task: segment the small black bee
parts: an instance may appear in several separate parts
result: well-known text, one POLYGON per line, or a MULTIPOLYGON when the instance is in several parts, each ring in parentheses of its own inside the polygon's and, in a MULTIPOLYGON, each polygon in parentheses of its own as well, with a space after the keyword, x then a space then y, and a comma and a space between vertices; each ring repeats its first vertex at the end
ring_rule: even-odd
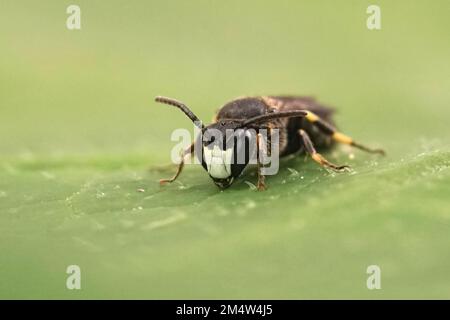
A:
MULTIPOLYGON (((266 96, 238 98, 224 105, 218 112, 212 124, 203 126, 197 116, 183 103, 170 98, 158 96, 154 101, 177 107, 187 115, 201 130, 203 137, 207 135, 209 129, 214 129, 222 132, 225 137, 226 130, 240 130, 245 132, 251 129, 257 132, 259 138, 259 131, 263 129, 279 129, 279 156, 283 157, 296 152, 308 154, 320 165, 338 172, 348 170, 350 166, 344 165, 340 166, 332 163, 325 159, 316 149, 327 149, 333 146, 335 142, 347 144, 371 153, 378 153, 384 155, 384 151, 380 149, 372 149, 355 142, 352 138, 336 130, 332 121, 333 109, 317 103, 314 98, 297 96, 266 96)), ((223 147, 214 151, 214 156, 222 161, 211 163, 205 163, 205 154, 211 154, 211 145, 213 141, 203 138, 200 144, 203 148, 202 152, 198 156, 203 166, 217 186, 222 189, 229 187, 242 172, 249 162, 250 156, 246 153, 243 164, 236 161, 224 161, 229 158, 236 160, 238 154, 243 152, 249 153, 248 146, 238 149, 238 143, 228 150, 223 147)), ((194 142, 190 147, 184 151, 176 173, 172 178, 159 180, 161 184, 168 183, 175 181, 183 169, 185 156, 194 153, 194 142)), ((259 191, 266 188, 264 176, 261 172, 262 164, 257 161, 258 180, 257 185, 259 191)), ((258 142, 257 145, 257 153, 263 152, 258 142)))

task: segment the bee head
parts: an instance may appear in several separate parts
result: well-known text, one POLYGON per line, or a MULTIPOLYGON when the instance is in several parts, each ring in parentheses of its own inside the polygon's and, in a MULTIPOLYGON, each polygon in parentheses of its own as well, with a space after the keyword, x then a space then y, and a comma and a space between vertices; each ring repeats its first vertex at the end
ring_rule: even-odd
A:
POLYGON ((249 144, 250 136, 248 131, 240 127, 242 122, 233 120, 222 120, 205 127, 202 131, 202 135, 198 138, 202 139, 201 144, 202 148, 201 161, 202 165, 217 186, 222 189, 229 187, 245 168, 249 162, 250 157, 249 152, 249 144))
POLYGON ((186 115, 202 133, 199 137, 196 146, 201 146, 201 152, 196 151, 197 158, 201 161, 202 165, 219 188, 224 189, 230 186, 233 182, 243 171, 248 164, 255 151, 253 142, 256 136, 256 131, 253 129, 248 129, 253 125, 266 121, 274 116, 273 114, 257 116, 242 120, 237 120, 229 119, 221 120, 208 126, 204 126, 197 116, 183 103, 177 100, 165 97, 157 96, 154 101, 176 107, 186 115))

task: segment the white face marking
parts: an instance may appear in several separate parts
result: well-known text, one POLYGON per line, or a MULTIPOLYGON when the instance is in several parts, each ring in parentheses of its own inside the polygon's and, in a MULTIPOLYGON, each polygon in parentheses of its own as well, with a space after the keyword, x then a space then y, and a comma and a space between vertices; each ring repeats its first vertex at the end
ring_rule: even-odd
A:
POLYGON ((231 176, 231 166, 233 151, 232 147, 224 151, 219 148, 219 147, 215 145, 212 150, 207 147, 203 148, 204 155, 204 159, 207 166, 207 170, 211 177, 219 179, 227 178, 231 176))

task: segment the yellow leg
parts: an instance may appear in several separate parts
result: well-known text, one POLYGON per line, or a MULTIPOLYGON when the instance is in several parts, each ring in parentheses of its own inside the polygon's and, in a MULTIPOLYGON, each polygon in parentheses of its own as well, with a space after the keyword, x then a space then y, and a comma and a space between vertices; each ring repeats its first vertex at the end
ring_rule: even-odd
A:
POLYGON ((332 126, 313 113, 308 110, 305 118, 314 125, 318 128, 324 133, 332 137, 333 140, 337 142, 349 145, 370 153, 377 153, 385 156, 385 151, 381 149, 373 149, 363 145, 356 142, 350 137, 338 131, 332 126))
POLYGON ((345 171, 349 171, 350 167, 346 165, 341 165, 341 166, 331 163, 315 150, 314 146, 309 136, 304 130, 300 130, 299 133, 306 151, 312 158, 312 159, 318 163, 322 166, 333 170, 339 172, 345 171))

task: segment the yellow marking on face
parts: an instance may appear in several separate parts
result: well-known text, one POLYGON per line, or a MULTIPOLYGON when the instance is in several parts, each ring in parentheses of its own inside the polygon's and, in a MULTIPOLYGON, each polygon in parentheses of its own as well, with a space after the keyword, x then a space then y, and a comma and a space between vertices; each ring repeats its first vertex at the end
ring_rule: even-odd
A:
POLYGON ((335 132, 334 134, 333 132, 333 139, 341 143, 348 144, 352 144, 353 140, 350 137, 343 134, 339 132, 335 132))
POLYGON ((319 120, 319 117, 313 113, 308 111, 307 110, 306 119, 310 122, 315 122, 319 120))
POLYGON ((207 166, 207 170, 211 177, 223 179, 231 176, 231 168, 233 152, 233 149, 231 148, 224 151, 219 148, 218 146, 214 146, 213 150, 205 146, 203 150, 204 156, 204 160, 207 166))

